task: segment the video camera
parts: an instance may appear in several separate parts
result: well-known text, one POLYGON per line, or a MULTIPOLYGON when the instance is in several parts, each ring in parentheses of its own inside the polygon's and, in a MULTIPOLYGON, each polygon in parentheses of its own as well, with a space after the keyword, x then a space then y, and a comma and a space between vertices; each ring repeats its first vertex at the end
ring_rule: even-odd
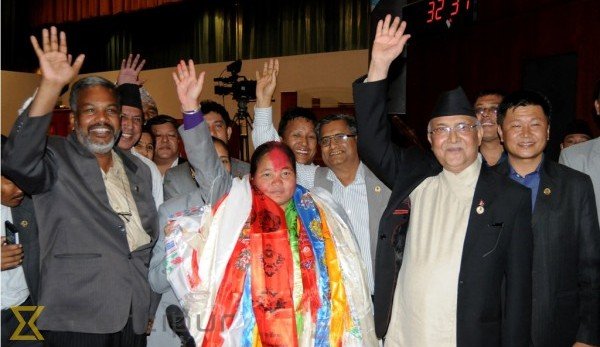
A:
POLYGON ((238 75, 241 70, 242 62, 241 60, 237 60, 227 66, 226 70, 232 74, 228 77, 220 77, 214 78, 214 82, 221 83, 215 86, 214 90, 215 94, 224 96, 227 95, 232 94, 234 100, 238 101, 242 100, 247 101, 252 101, 256 99, 256 81, 252 80, 248 80, 245 76, 238 75))

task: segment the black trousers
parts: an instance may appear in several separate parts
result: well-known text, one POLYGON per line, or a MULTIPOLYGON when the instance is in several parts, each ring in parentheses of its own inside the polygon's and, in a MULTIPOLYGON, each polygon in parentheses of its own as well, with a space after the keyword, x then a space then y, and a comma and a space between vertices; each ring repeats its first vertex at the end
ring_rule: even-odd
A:
POLYGON ((129 318, 124 328, 120 331, 114 333, 104 334, 54 331, 42 331, 45 341, 43 346, 52 347, 138 347, 146 347, 146 334, 137 335, 134 332, 131 318, 129 318))
MULTIPOLYGON (((30 347, 41 347, 42 345, 41 341, 33 341, 11 340, 10 339, 15 330, 18 326, 19 322, 11 309, 1 310, 1 346, 3 347, 7 346, 30 347)), ((19 335, 22 336, 35 336, 28 324, 24 326, 19 335)), ((21 315, 27 323, 34 312, 30 311, 20 311, 21 315)), ((32 306, 31 298, 27 298, 20 306, 32 306)))

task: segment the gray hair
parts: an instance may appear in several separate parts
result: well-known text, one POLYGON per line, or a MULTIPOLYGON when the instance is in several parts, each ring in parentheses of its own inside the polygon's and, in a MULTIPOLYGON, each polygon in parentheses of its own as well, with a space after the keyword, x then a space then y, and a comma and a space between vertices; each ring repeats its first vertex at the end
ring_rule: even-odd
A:
POLYGON ((356 119, 352 116, 344 114, 331 114, 320 120, 317 124, 315 130, 317 134, 317 138, 320 139, 321 137, 321 130, 322 126, 330 123, 336 121, 341 120, 345 121, 350 130, 352 135, 357 135, 357 126, 356 119))
POLYGON ((69 104, 71 109, 74 114, 77 114, 77 102, 79 93, 83 90, 93 87, 97 86, 101 86, 111 91, 114 95, 120 108, 120 99, 115 85, 110 81, 104 78, 97 76, 91 76, 80 79, 73 84, 70 95, 69 100, 69 104))

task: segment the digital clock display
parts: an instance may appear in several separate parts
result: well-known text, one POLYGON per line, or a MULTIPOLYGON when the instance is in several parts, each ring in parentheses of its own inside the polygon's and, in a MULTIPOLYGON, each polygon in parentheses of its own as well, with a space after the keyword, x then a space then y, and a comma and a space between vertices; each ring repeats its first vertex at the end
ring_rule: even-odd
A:
POLYGON ((476 15, 476 0, 421 0, 405 6, 402 10, 402 19, 407 22, 407 32, 415 36, 421 36, 427 34, 433 34, 445 32, 461 27, 474 22, 476 15))

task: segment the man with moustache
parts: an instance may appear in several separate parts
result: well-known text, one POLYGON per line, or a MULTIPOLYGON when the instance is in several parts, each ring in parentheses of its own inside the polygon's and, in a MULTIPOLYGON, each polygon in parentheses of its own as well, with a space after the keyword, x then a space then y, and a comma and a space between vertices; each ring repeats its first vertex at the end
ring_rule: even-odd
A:
POLYGON ((142 125, 144 122, 144 117, 142 103, 139 88, 139 75, 146 60, 139 61, 139 53, 132 61, 132 55, 130 54, 127 60, 123 59, 117 82, 121 105, 121 135, 118 142, 118 147, 125 151, 129 151, 147 165, 150 170, 152 177, 152 191, 157 209, 163 201, 163 187, 162 176, 155 163, 136 151, 135 146, 141 138, 142 130, 142 125))
POLYGON ((529 188, 533 211, 532 225, 534 238, 533 269, 532 346, 600 346, 600 251, 600 232, 593 186, 589 176, 554 162, 545 157, 544 153, 550 134, 551 105, 544 95, 531 91, 519 91, 506 96, 499 108, 498 119, 501 137, 508 153, 508 161, 496 167, 498 172, 529 188))
POLYGON ((317 167, 314 176, 314 186, 323 188, 331 193, 334 198, 344 209, 353 227, 367 272, 367 277, 371 294, 374 294, 375 264, 375 256, 378 240, 376 231, 383 212, 389 200, 392 191, 360 160, 357 145, 360 141, 355 118, 347 115, 340 114, 327 116, 318 122, 316 129, 323 160, 327 167, 317 167))
MULTIPOLYGON (((205 100, 200 103, 200 110, 204 115, 204 119, 210 131, 211 136, 216 138, 227 144, 232 133, 231 120, 226 109, 220 104, 210 100, 205 100)), ((194 169, 188 162, 184 162, 168 170, 165 175, 164 184, 165 195, 166 199, 185 194, 192 190, 197 188, 194 169)), ((250 167, 249 164, 236 158, 230 158, 231 170, 231 174, 235 177, 242 177, 249 172, 250 167)))
POLYGON ((75 131, 66 138, 45 136, 51 121, 54 103, 62 88, 75 78, 85 58, 82 54, 71 63, 71 57, 67 54, 66 35, 54 27, 42 31, 42 47, 32 35, 31 41, 38 58, 42 75, 39 89, 31 105, 16 121, 3 152, 2 171, 27 193, 32 194, 39 230, 41 278, 38 304, 45 307, 36 323, 48 346, 72 347, 89 346, 145 346, 147 325, 156 308, 151 306, 151 293, 147 276, 151 249, 158 235, 156 209, 154 203, 149 169, 130 153, 120 150, 115 144, 120 132, 120 106, 117 91, 111 82, 99 77, 87 77, 76 82, 72 87, 69 101, 75 120, 75 131))
POLYGON ((477 118, 482 125, 483 133, 482 141, 479 150, 482 155, 484 165, 494 166, 507 160, 507 155, 501 142, 498 134, 497 113, 498 107, 504 96, 502 92, 494 90, 484 90, 479 93, 474 105, 477 118))
MULTIPOLYGON (((176 119, 167 115, 159 115, 147 121, 146 125, 152 133, 155 139, 155 146, 154 161, 162 175, 164 177, 168 170, 187 161, 185 159, 179 156, 179 137, 177 131, 178 124, 176 119)), ((166 194, 164 196, 166 201, 171 197, 166 194)))
POLYGON ((387 346, 529 346, 531 295, 531 250, 532 246, 530 198, 527 189, 483 166, 478 151, 483 131, 463 90, 458 88, 441 94, 433 109, 427 131, 435 159, 415 149, 400 149, 391 140, 391 127, 386 116, 387 77, 389 66, 400 55, 409 36, 403 34, 406 24, 388 15, 377 26, 367 78, 361 78, 353 85, 359 134, 368 141, 358 141, 358 147, 364 161, 393 191, 388 206, 381 219, 377 243, 375 293, 375 326, 378 337, 384 338, 387 346), (501 288, 504 281, 506 285, 505 299, 502 303, 501 288))

